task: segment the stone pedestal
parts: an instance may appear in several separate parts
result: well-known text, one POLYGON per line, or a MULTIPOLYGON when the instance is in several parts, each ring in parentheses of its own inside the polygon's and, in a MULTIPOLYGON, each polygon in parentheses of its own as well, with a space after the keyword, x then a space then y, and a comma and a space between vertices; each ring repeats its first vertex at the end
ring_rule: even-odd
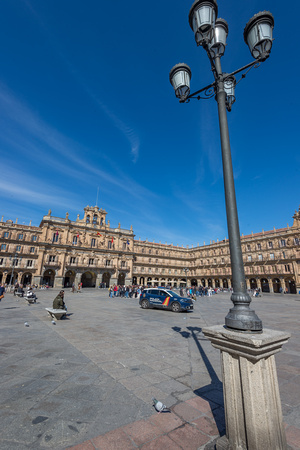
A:
POLYGON ((226 427, 226 437, 221 438, 217 444, 217 449, 248 450, 268 449, 277 450, 286 449, 286 440, 282 417, 282 413, 274 354, 281 350, 283 344, 287 342, 290 336, 289 334, 282 332, 266 329, 260 334, 248 334, 231 331, 223 326, 219 325, 203 329, 203 333, 211 342, 213 346, 221 351, 226 427))

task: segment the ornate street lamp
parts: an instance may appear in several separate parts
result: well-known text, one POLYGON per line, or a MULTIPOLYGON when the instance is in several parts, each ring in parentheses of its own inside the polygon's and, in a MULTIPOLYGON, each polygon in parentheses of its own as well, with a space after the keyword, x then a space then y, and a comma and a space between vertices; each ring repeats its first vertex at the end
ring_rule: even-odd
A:
POLYGON ((229 74, 222 72, 220 59, 225 52, 228 29, 227 22, 223 19, 217 18, 218 10, 217 2, 213 0, 196 0, 191 7, 189 14, 189 23, 195 35, 196 43, 204 48, 210 61, 215 82, 191 94, 190 90, 191 70, 189 66, 183 63, 177 65, 172 68, 169 75, 170 81, 175 91, 176 96, 181 103, 189 102, 191 98, 208 98, 215 97, 218 104, 219 123, 220 129, 227 219, 230 250, 232 273, 233 292, 231 298, 234 305, 225 318, 225 325, 229 328, 237 331, 250 332, 262 332, 262 322, 250 307, 251 298, 247 292, 245 278, 241 246, 231 154, 226 108, 229 112, 235 100, 236 74, 243 72, 242 79, 252 67, 257 67, 269 57, 272 48, 274 19, 270 12, 264 11, 257 14, 248 22, 244 30, 244 38, 254 59, 256 60, 229 74))

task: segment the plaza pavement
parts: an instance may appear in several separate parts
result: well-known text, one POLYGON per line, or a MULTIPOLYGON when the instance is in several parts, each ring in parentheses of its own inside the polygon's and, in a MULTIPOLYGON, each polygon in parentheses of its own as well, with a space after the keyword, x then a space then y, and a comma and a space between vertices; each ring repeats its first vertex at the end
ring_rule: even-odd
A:
MULTIPOLYGON (((176 313, 156 310, 141 310, 136 299, 108 298, 107 290, 83 289, 82 293, 73 294, 67 289, 65 297, 69 314, 68 318, 53 325, 45 310, 50 305, 58 290, 38 291, 38 303, 29 306, 26 301, 7 294, 0 304, 0 450, 41 449, 111 450, 142 449, 186 450, 212 448, 214 440, 225 432, 219 351, 213 348, 201 331, 202 327, 223 323, 231 303, 229 292, 196 300, 194 313, 176 313), (152 396, 162 401, 170 408, 170 412, 158 413, 153 409, 152 396)), ((263 321, 264 327, 291 332, 292 337, 276 357, 280 392, 289 449, 300 449, 300 339, 299 321, 300 295, 266 294, 253 300, 252 306, 263 321)))

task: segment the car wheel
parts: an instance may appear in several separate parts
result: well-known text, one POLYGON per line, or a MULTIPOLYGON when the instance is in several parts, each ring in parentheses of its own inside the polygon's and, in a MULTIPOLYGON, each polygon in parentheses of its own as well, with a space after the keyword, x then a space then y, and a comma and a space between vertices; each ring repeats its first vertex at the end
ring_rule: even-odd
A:
POLYGON ((141 306, 143 309, 147 309, 149 308, 149 304, 148 300, 144 299, 143 301, 142 299, 141 306))
POLYGON ((171 310, 174 312, 179 312, 180 310, 180 304, 177 302, 173 302, 171 306, 171 310))

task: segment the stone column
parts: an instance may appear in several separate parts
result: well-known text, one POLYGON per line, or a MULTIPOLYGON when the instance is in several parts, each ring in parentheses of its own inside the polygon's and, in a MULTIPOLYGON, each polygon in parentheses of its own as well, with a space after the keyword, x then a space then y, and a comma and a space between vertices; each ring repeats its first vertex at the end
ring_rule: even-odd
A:
POLYGON ((100 283, 101 285, 102 279, 102 273, 97 273, 96 282, 96 288, 99 288, 100 283))
POLYGON ((221 351, 226 427, 226 435, 219 439, 216 446, 217 450, 223 449, 238 450, 246 450, 271 449, 282 450, 286 449, 286 439, 283 423, 275 360, 275 354, 281 350, 282 345, 288 341, 290 335, 283 332, 266 329, 260 334, 248 334, 231 331, 220 325, 202 329, 204 334, 211 342, 213 346, 221 351))

